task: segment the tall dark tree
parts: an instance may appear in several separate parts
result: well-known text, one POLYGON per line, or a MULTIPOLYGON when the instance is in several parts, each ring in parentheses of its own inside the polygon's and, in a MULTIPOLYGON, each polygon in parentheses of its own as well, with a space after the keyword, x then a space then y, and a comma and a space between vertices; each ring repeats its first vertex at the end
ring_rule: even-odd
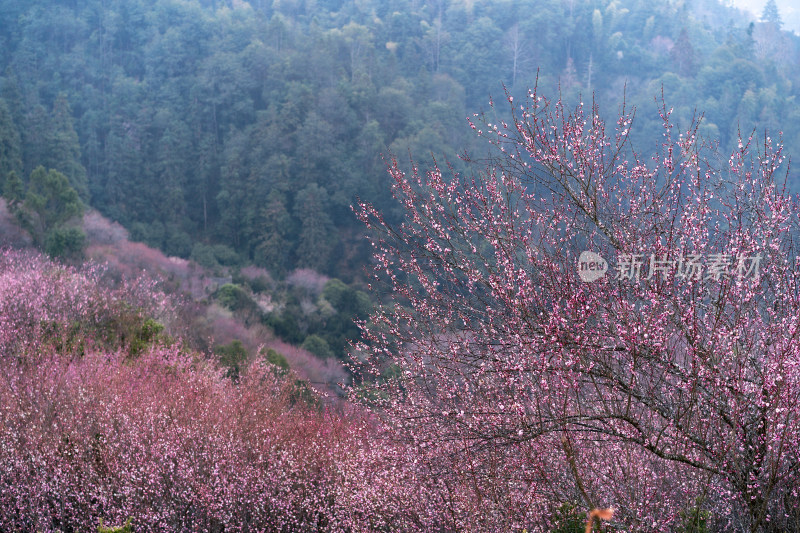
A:
POLYGON ((22 173, 22 163, 21 140, 19 132, 14 122, 9 108, 4 99, 0 98, 0 191, 3 191, 3 185, 11 172, 22 173))
POLYGON ((768 0, 764 8, 760 19, 764 22, 772 24, 778 30, 780 30, 783 24, 781 16, 777 5, 776 0, 768 0))
POLYGON ((186 217, 186 205, 185 192, 190 179, 187 174, 191 169, 191 161, 192 155, 190 139, 190 134, 186 126, 168 111, 164 118, 166 125, 165 129, 159 140, 156 155, 155 171, 158 178, 158 184, 154 191, 153 197, 163 222, 177 224, 188 221, 186 217))
POLYGON ((39 166, 49 161, 49 151, 51 132, 51 118, 45 107, 39 104, 36 104, 26 111, 21 128, 21 132, 23 147, 23 160, 24 170, 23 175, 29 176, 31 172, 39 166))
POLYGON ((274 273, 279 275, 285 272, 290 257, 291 245, 289 239, 292 226, 292 219, 286 207, 286 196, 275 189, 268 195, 266 204, 261 213, 261 232, 255 252, 255 261, 274 273))
POLYGON ((294 213, 301 223, 301 229, 296 253, 298 265, 321 271, 330 271, 329 261, 335 237, 333 225, 326 211, 328 200, 327 192, 317 184, 311 184, 297 193, 295 200, 294 213))
POLYGON ((86 171, 81 162, 81 150, 74 124, 71 107, 65 93, 60 93, 54 103, 48 139, 48 159, 40 163, 57 170, 66 176, 70 184, 84 201, 89 201, 89 192, 86 171))
POLYGON ((214 198, 220 212, 220 218, 217 228, 218 236, 224 241, 239 249, 249 246, 249 237, 253 228, 248 219, 248 208, 250 201, 248 190, 248 177, 250 173, 250 167, 248 157, 249 145, 247 135, 241 132, 236 132, 231 138, 228 144, 222 169, 220 190, 214 198))
POLYGON ((678 73, 686 77, 694 76, 696 72, 696 61, 694 48, 691 43, 687 30, 683 28, 674 46, 670 52, 670 56, 675 67, 678 73))
POLYGON ((24 198, 25 192, 24 184, 15 171, 11 171, 7 176, 3 185, 2 194, 3 196, 10 205, 13 211, 15 211, 19 204, 24 198))

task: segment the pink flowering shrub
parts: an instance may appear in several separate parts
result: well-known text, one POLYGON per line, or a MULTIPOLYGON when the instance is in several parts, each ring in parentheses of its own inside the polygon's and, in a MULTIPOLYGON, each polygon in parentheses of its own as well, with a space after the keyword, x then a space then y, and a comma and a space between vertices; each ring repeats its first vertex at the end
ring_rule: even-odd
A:
POLYGON ((294 346, 278 339, 271 339, 264 344, 263 350, 272 349, 285 356, 290 366, 301 378, 310 382, 318 389, 331 394, 338 392, 336 385, 347 382, 349 377, 343 367, 335 359, 322 359, 299 347, 294 346))
POLYGON ((145 287, 133 284, 114 289, 103 288, 100 271, 92 267, 81 270, 60 266, 32 253, 5 251, 0 260, 0 531, 83 532, 97 530, 101 519, 106 526, 131 521, 133 531, 365 531, 418 528, 430 521, 416 509, 423 500, 410 470, 389 469, 387 458, 405 452, 375 438, 375 426, 364 414, 344 405, 320 410, 296 384, 296 378, 261 360, 252 363, 235 384, 214 363, 174 341, 164 346, 155 341, 132 355, 124 338, 109 339, 110 325, 132 309, 155 311, 166 303, 157 292, 145 298, 145 287))
POLYGON ((94 242, 86 249, 86 256, 97 262, 107 263, 113 271, 124 277, 134 277, 143 272, 159 275, 171 282, 177 287, 190 284, 202 272, 195 264, 184 259, 173 257, 168 257, 161 252, 142 243, 129 241, 125 239, 115 240, 106 244, 102 237, 98 242, 94 242))
POLYGON ((68 359, 52 353, 41 354, 31 364, 15 365, 2 375, 0 450, 0 526, 5 530, 90 531, 102 517, 108 523, 121 523, 130 516, 136 529, 170 531, 186 530, 219 531, 258 529, 281 530, 326 527, 336 520, 334 458, 349 456, 352 440, 344 438, 342 424, 334 418, 299 406, 288 410, 290 389, 269 368, 253 367, 237 388, 176 348, 156 348, 140 356, 133 364, 124 364, 125 353, 90 352, 79 358, 68 359))
POLYGON ((10 210, 6 198, 0 198, 0 246, 31 246, 33 241, 30 236, 25 231, 21 229, 17 220, 10 210))
POLYGON ((78 344, 116 345, 130 341, 131 331, 144 322, 143 313, 164 319, 169 310, 165 295, 155 290, 154 283, 146 278, 140 278, 120 285, 108 283, 103 269, 95 266, 79 270, 54 264, 36 253, 16 251, 0 251, 0 357, 6 358, 10 356, 24 357, 50 343, 60 344, 59 349, 64 350, 70 342, 74 341, 78 344))
POLYGON ((315 296, 319 295, 330 278, 311 269, 297 269, 287 276, 286 281, 289 285, 305 289, 311 295, 315 296))
POLYGON ((102 216, 98 211, 92 210, 87 210, 83 216, 83 229, 89 241, 101 245, 112 245, 118 243, 128 241, 128 231, 117 222, 114 222, 102 216))

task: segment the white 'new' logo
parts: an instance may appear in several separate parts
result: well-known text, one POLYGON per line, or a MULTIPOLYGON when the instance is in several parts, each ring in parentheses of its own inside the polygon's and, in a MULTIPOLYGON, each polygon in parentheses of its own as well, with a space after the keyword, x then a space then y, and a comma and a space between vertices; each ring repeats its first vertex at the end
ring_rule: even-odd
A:
POLYGON ((578 266, 578 273, 581 280, 585 282, 591 282, 601 278, 605 275, 608 269, 608 264, 603 257, 596 253, 588 251, 584 251, 579 255, 578 266))

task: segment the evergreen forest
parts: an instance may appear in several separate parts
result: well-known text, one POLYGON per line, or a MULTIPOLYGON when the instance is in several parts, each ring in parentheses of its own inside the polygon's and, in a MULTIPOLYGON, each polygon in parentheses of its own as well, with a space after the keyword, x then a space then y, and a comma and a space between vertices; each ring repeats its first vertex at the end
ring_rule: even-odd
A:
MULTIPOLYGON (((571 104, 597 102, 603 110, 614 114, 623 100, 636 110, 637 150, 646 153, 661 139, 656 100, 663 98, 679 126, 704 112, 700 135, 720 143, 722 154, 754 130, 784 140, 787 154, 800 153, 800 82, 798 37, 784 30, 774 0, 758 19, 713 0, 514 0, 434 1, 402 0, 252 0, 35 0, 0 4, 0 188, 8 199, 22 199, 35 182, 37 166, 63 174, 81 202, 126 227, 133 239, 209 267, 254 264, 280 278, 301 267, 349 281, 359 278, 370 255, 351 207, 358 198, 381 207, 391 217, 394 210, 384 158, 389 154, 426 165, 434 159, 459 166, 458 153, 476 146, 465 118, 488 108, 489 98, 502 99, 505 90, 521 98, 535 84, 571 104)), ((49 238, 52 250, 80 247, 80 236, 63 231, 49 238)), ((44 247, 50 231, 41 226, 38 239, 44 247)), ((800 192, 800 182, 792 178, 788 187, 800 192)))

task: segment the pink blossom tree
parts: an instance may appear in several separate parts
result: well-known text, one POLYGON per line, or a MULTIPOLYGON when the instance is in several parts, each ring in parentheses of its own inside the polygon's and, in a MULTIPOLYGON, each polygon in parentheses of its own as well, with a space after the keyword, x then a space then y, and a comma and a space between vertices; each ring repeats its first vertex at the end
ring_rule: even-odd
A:
POLYGON ((373 206, 361 203, 357 214, 374 231, 375 275, 393 290, 392 304, 379 309, 364 328, 369 342, 360 346, 363 372, 378 378, 370 396, 392 432, 415 450, 418 471, 441 484, 451 526, 488 530, 510 527, 548 529, 558 506, 618 507, 617 522, 635 530, 787 531, 800 529, 800 285, 795 267, 798 209, 776 176, 784 160, 779 143, 745 137, 730 158, 721 157, 697 137, 698 120, 678 135, 663 104, 663 145, 647 159, 631 148, 633 115, 623 106, 615 125, 608 128, 596 107, 570 110, 532 90, 521 107, 508 95, 507 119, 476 115, 472 127, 492 144, 495 155, 483 163, 463 158, 480 170, 469 176, 439 167, 405 173, 394 158, 388 163, 396 197, 406 211, 402 224, 389 224, 373 206))
POLYGON ((371 419, 360 410, 344 406, 321 409, 314 405, 292 371, 283 372, 263 359, 252 363, 237 383, 224 377, 224 370, 180 343, 154 340, 132 355, 122 322, 133 319, 133 309, 147 313, 169 307, 169 302, 145 281, 104 288, 101 268, 67 268, 34 253, 2 250, 0 258, 0 531, 96 531, 101 523, 114 527, 129 522, 134 531, 327 531, 334 532, 426 530, 436 517, 413 471, 387 468, 388 458, 404 456, 408 449, 375 439, 371 419))

